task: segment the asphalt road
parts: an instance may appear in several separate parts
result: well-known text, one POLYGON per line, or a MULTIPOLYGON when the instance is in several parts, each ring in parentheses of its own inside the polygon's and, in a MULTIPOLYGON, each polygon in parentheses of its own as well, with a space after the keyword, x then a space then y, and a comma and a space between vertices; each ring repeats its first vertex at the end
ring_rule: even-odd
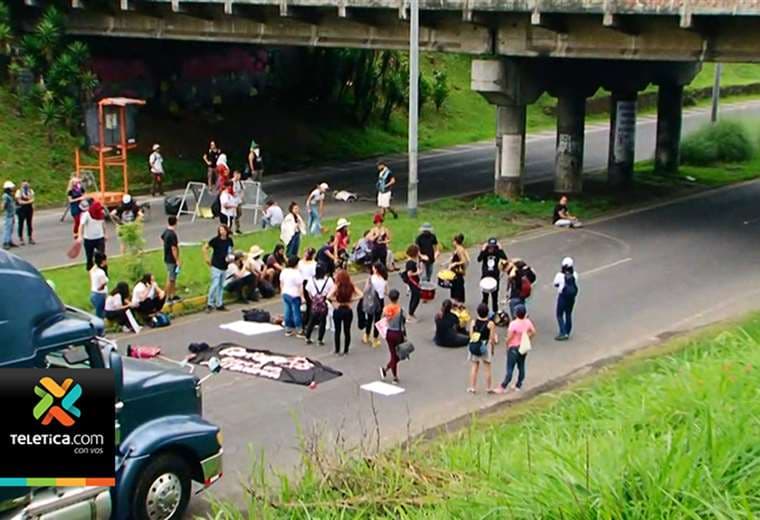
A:
MULTIPOLYGON (((487 191, 493 186, 493 144, 489 142, 458 146, 447 149, 430 151, 420 155, 419 172, 419 197, 421 201, 476 191, 487 191)), ((363 160, 288 173, 264 181, 264 190, 285 206, 292 200, 302 202, 312 185, 325 181, 334 189, 348 189, 367 197, 374 197, 375 160, 363 160)), ((65 254, 71 243, 71 218, 60 223, 61 210, 38 211, 35 220, 37 245, 15 249, 14 253, 31 260, 39 269, 71 262, 65 254)), ((526 182, 535 182, 551 178, 553 174, 555 134, 553 130, 527 136, 526 182)), ((584 168, 587 172, 605 168, 607 163, 609 126, 605 123, 587 125, 586 131, 584 168)), ((650 159, 653 155, 657 123, 654 116, 641 116, 638 123, 636 141, 636 160, 650 159)), ((144 229, 148 248, 160 247, 160 234, 165 224, 162 200, 153 198, 151 216, 144 229)), ((182 242, 198 242, 213 235, 215 222, 199 220, 192 224, 186 215, 181 221, 179 231, 182 242)), ((727 117, 756 118, 760 116, 760 101, 722 106, 722 115, 727 117)), ((397 205, 404 205, 407 174, 405 156, 394 156, 387 159, 397 176, 400 187, 395 193, 397 205)), ((326 208, 326 214, 333 215, 361 211, 374 206, 374 202, 360 202, 350 205, 331 201, 326 208)), ((703 124, 709 117, 708 109, 695 109, 684 112, 684 133, 689 132, 703 124)), ((109 254, 118 254, 118 243, 111 229, 107 248, 109 254)), ((205 178, 205 170, 199 169, 199 177, 205 178)))
MULTIPOLYGON (((597 222, 581 230, 545 229, 505 244, 508 254, 528 260, 539 276, 528 310, 539 331, 527 364, 526 391, 567 375, 592 363, 649 344, 674 332, 686 330, 756 307, 760 284, 758 233, 760 222, 760 181, 719 190, 597 222), (569 342, 555 343, 554 289, 549 286, 563 256, 573 256, 580 275, 574 334, 569 342)), ((377 447, 384 446, 513 397, 466 393, 468 366, 465 349, 441 349, 432 344, 433 313, 446 294, 439 288, 435 304, 424 305, 418 313, 421 322, 408 327, 417 351, 399 368, 403 394, 384 398, 359 389, 360 385, 378 380, 378 366, 387 362, 386 346, 376 350, 362 344, 355 326, 351 354, 343 359, 333 355, 330 335, 325 347, 308 347, 302 341, 277 333, 248 337, 219 329, 218 325, 240 319, 240 309, 179 320, 169 328, 149 331, 138 337, 120 339, 120 343, 159 344, 167 355, 181 359, 191 341, 232 342, 288 354, 308 355, 344 372, 343 376, 312 389, 226 372, 211 379, 204 390, 205 415, 223 428, 225 440, 225 476, 212 491, 216 495, 241 501, 242 483, 246 481, 253 457, 263 453, 267 466, 289 472, 299 468, 299 444, 320 437, 328 450, 338 445, 359 452, 377 447)), ((468 304, 479 299, 477 265, 467 275, 468 304)), ((497 380, 504 375, 505 352, 502 346, 495 357, 494 370, 497 380)), ((196 497, 192 510, 202 513, 205 503, 196 497)), ((278 301, 269 304, 280 313, 278 301)), ((393 276, 393 284, 399 286, 398 276, 393 276)))

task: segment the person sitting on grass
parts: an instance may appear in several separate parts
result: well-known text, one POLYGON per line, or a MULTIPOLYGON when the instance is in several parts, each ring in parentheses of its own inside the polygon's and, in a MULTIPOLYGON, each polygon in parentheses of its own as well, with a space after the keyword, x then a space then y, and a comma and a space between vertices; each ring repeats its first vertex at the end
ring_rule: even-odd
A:
POLYGON ((257 281, 256 276, 246 269, 244 265, 245 255, 238 251, 233 255, 226 271, 224 285, 224 290, 236 295, 239 301, 243 302, 259 300, 257 293, 257 281))
POLYGON ((129 285, 125 282, 121 280, 110 293, 105 302, 105 318, 121 327, 123 332, 131 332, 133 331, 126 313, 132 307, 129 298, 129 285))
POLYGON ((582 227, 582 223, 573 215, 569 212, 568 205, 568 198, 566 195, 562 195, 558 203, 555 207, 553 213, 553 225, 557 227, 572 228, 578 228, 582 227))
POLYGON ((287 259, 285 255, 285 246, 282 244, 276 244, 273 251, 266 259, 266 268, 264 272, 264 278, 271 283, 275 290, 279 290, 280 282, 280 274, 285 267, 286 267, 287 259))
POLYGON ((154 276, 150 273, 145 273, 138 283, 135 286, 132 293, 131 305, 143 320, 147 320, 162 310, 165 302, 165 293, 157 284, 154 276))
POLYGON ((452 312, 453 308, 453 303, 449 298, 443 301, 440 311, 435 315, 435 331, 434 342, 437 346, 444 347, 464 347, 469 343, 469 339, 467 335, 460 332, 460 319, 452 312))

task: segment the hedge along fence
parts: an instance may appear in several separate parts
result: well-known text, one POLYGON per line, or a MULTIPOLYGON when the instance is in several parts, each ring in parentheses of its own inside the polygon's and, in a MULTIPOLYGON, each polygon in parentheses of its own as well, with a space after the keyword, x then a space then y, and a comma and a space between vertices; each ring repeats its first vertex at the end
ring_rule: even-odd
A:
POLYGON ((735 163, 749 161, 755 155, 755 148, 747 127, 735 121, 725 120, 712 124, 707 124, 684 139, 681 144, 681 163, 696 166, 706 166, 718 163, 735 163))

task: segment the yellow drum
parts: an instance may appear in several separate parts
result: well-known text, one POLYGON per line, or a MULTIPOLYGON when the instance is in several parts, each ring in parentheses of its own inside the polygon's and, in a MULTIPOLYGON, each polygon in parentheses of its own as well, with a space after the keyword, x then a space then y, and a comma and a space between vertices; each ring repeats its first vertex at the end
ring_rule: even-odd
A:
POLYGON ((457 277, 454 272, 450 270, 440 270, 437 276, 438 282, 439 287, 447 289, 451 288, 453 280, 457 277))

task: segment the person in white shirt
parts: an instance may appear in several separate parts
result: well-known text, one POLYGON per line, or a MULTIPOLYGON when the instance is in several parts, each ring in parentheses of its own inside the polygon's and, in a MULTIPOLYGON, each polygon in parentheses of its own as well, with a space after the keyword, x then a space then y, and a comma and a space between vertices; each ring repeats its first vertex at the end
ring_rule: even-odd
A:
POLYGON ((135 286, 133 290, 131 304, 134 309, 144 318, 148 318, 162 310, 165 302, 165 293, 157 284, 154 276, 150 273, 145 273, 141 279, 135 286))
POLYGON ((295 335, 302 338, 301 329, 302 325, 301 310, 301 305, 304 287, 303 286, 303 279, 297 268, 298 258, 294 256, 290 256, 287 261, 287 266, 280 274, 280 286, 284 309, 284 325, 286 330, 285 335, 290 336, 295 335))
POLYGON ((286 253, 287 257, 297 257, 300 244, 300 238, 306 231, 304 221, 300 214, 300 208, 296 202, 292 202, 289 206, 288 213, 285 217, 281 225, 281 231, 280 238, 286 249, 286 253))
POLYGON ((320 346, 324 345, 324 338, 329 310, 328 296, 335 286, 333 280, 327 275, 325 267, 321 265, 316 265, 315 275, 306 282, 305 289, 311 303, 308 322, 305 330, 306 344, 312 344, 311 337, 314 328, 318 326, 318 337, 317 342, 320 346))
POLYGON ((105 211, 102 205, 99 201, 95 200, 91 203, 84 201, 79 205, 82 209, 77 240, 82 243, 85 251, 86 261, 86 268, 89 272, 93 265, 94 254, 96 251, 105 252, 106 231, 105 226, 105 211))
POLYGON ((223 286, 226 291, 236 294, 239 300, 243 302, 250 301, 258 301, 258 297, 256 294, 256 286, 257 278, 245 267, 245 255, 241 252, 236 252, 228 265, 223 286))
POLYGON ((578 292, 578 275, 574 267, 574 263, 573 259, 569 257, 565 257, 561 263, 561 269, 555 276, 553 284, 558 293, 557 297, 556 314, 558 324, 559 332, 554 340, 561 341, 568 340, 572 329, 572 314, 578 292))
POLYGON ((105 304, 108 291, 107 289, 108 279, 106 272, 107 266, 107 260, 106 255, 98 251, 94 252, 94 264, 89 271, 90 284, 91 286, 90 301, 95 311, 95 315, 101 319, 105 318, 105 304))
POLYGON ((265 208, 262 214, 262 226, 265 230, 268 227, 279 227, 284 219, 283 211, 280 206, 273 200, 268 200, 265 205, 265 208))
POLYGON ((160 144, 154 144, 152 148, 152 152, 149 158, 149 166, 151 175, 153 180, 151 190, 152 197, 153 195, 154 197, 157 189, 161 195, 164 195, 163 186, 163 178, 165 174, 163 164, 163 158, 160 152, 160 144))
MULTIPOLYGON (((237 220, 238 209, 240 201, 234 192, 233 181, 229 180, 225 183, 224 188, 220 194, 220 223, 226 226, 231 230, 233 229, 233 225, 237 220)), ((240 233, 239 224, 237 224, 237 232, 240 233)))
POLYGON ((323 182, 313 189, 307 197, 305 205, 308 221, 308 234, 317 235, 321 234, 321 219, 323 214, 325 195, 329 188, 328 184, 323 182))
POLYGON ((129 287, 127 283, 122 281, 117 284, 105 301, 105 318, 121 326, 124 332, 130 332, 132 330, 127 313, 131 306, 129 298, 129 287))

